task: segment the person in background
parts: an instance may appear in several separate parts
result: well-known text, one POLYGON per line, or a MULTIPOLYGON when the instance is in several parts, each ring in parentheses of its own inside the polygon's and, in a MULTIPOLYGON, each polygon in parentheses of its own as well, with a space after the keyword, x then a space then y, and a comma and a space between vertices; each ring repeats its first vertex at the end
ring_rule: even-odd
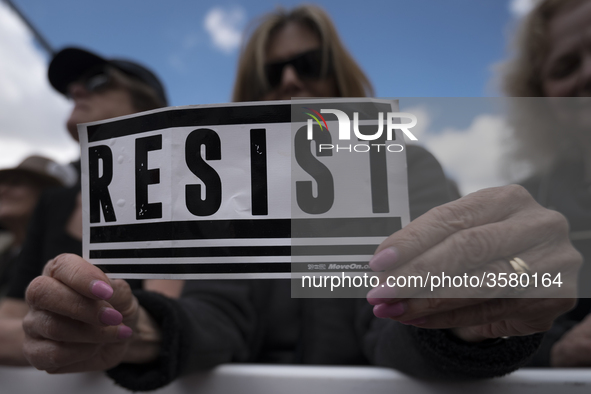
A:
MULTIPOLYGON (((77 124, 101 120, 135 113, 165 106, 167 101, 164 89, 158 78, 147 68, 135 62, 122 59, 106 59, 86 50, 78 48, 65 48, 56 54, 49 65, 48 78, 54 89, 72 99, 74 105, 67 122, 67 128, 73 139, 78 140, 77 124)), ((29 364, 22 354, 23 337, 22 320, 29 310, 25 298, 25 291, 32 279, 41 274, 47 261, 63 253, 82 254, 82 212, 79 182, 70 187, 53 189, 44 194, 36 208, 20 254, 18 258, 16 271, 6 297, 0 304, 0 364, 21 365, 29 364)), ((147 281, 130 281, 131 287, 151 289, 173 297, 179 295, 182 281, 145 280, 147 281)), ((111 308, 106 308, 98 315, 104 325, 121 321, 121 313, 111 308)), ((98 284, 94 288, 104 292, 105 286, 98 284)), ((131 336, 131 331, 126 331, 122 335, 131 336)))
MULTIPOLYGON (((181 375, 227 362, 333 365, 376 365, 390 367, 421 379, 474 379, 505 375, 525 364, 540 344, 543 331, 548 329, 556 316, 571 308, 575 299, 457 298, 453 299, 405 298, 382 298, 372 290, 369 299, 291 299, 290 280, 188 281, 179 300, 167 298, 151 292, 133 290, 123 281, 110 281, 100 270, 74 255, 63 255, 47 263, 43 276, 33 280, 26 293, 31 309, 23 324, 26 334, 24 353, 35 367, 55 373, 105 369, 118 384, 133 390, 150 390, 163 386, 181 375), (106 326, 97 318, 104 307, 120 310, 125 323, 106 326), (139 331, 147 346, 141 355, 122 332, 139 331), (85 305, 84 311, 69 305, 85 305)), ((449 203, 448 187, 441 168, 432 155, 420 147, 407 148, 410 210, 413 222, 384 241, 369 264, 376 271, 412 273, 416 264, 449 271, 457 262, 472 266, 484 263, 505 271, 511 267, 504 257, 519 254, 527 262, 577 271, 581 258, 567 240, 565 217, 539 206, 520 185, 485 190, 449 203)), ((262 17, 241 52, 233 100, 285 100, 295 97, 330 97, 365 96, 374 92, 366 76, 344 48, 328 15, 318 7, 307 5, 289 11, 279 10, 262 17)))
POLYGON ((25 158, 17 167, 0 169, 0 224, 5 230, 0 247, 0 299, 4 296, 12 279, 16 266, 15 262, 25 238, 28 224, 34 209, 43 191, 51 187, 65 186, 68 180, 67 173, 61 165, 50 159, 36 155, 25 158))
MULTIPOLYGON (((533 168, 533 175, 522 183, 538 202, 565 215, 570 224, 570 237, 574 245, 583 255, 585 263, 581 271, 579 287, 587 290, 591 283, 591 129, 589 100, 584 98, 591 96, 591 2, 583 0, 544 0, 539 3, 522 22, 515 46, 515 56, 506 63, 504 69, 504 89, 509 97, 545 97, 549 99, 517 99, 511 102, 511 120, 514 124, 515 158, 533 168)), ((591 366, 591 298, 580 298, 576 308, 560 318, 546 336, 542 346, 533 361, 533 366, 572 367, 591 366)))

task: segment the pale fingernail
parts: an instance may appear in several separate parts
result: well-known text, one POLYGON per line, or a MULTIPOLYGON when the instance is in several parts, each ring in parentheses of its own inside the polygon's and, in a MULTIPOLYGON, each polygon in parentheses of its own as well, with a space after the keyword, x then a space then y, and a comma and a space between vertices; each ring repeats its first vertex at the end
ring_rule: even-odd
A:
POLYGON ((390 247, 381 251, 372 257, 369 263, 370 268, 374 271, 382 271, 387 269, 397 262, 399 256, 397 251, 394 247, 390 247))
POLYGON ((121 326, 120 326, 118 330, 117 337, 119 339, 127 339, 131 337, 133 333, 133 330, 129 327, 123 325, 121 326))
POLYGON ((379 318, 383 318, 396 317, 401 315, 407 310, 403 302, 395 302, 397 303, 390 304, 384 303, 374 306, 373 311, 374 315, 379 318))
POLYGON ((426 323, 427 319, 426 317, 422 317, 416 319, 405 321, 401 321, 400 323, 407 325, 420 325, 426 323))
POLYGON ((104 300, 108 300, 113 294, 113 289, 106 283, 103 281, 97 280, 92 283, 91 288, 91 293, 97 297, 102 299, 104 300))
POLYGON ((104 308, 103 312, 101 314, 99 319, 103 324, 115 326, 121 324, 123 318, 121 314, 121 313, 114 309, 110 308, 104 308))

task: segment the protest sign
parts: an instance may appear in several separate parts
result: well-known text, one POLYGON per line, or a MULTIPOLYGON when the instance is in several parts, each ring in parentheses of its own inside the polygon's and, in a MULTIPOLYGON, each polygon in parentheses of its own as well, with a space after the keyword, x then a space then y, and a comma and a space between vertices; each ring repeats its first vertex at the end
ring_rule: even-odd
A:
POLYGON ((411 115, 398 113, 396 100, 356 99, 325 99, 256 103, 243 103, 165 108, 110 120, 79 125, 81 149, 83 220, 83 257, 115 278, 209 279, 214 278, 290 278, 293 272, 343 270, 364 271, 379 242, 409 221, 406 159, 403 134, 407 134, 411 115))

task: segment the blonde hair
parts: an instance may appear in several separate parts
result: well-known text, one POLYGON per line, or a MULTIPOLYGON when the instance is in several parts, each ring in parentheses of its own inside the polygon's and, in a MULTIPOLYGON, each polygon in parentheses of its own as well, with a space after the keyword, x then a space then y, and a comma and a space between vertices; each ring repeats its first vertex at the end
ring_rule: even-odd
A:
POLYGON ((374 96, 374 91, 370 81, 343 45, 331 20, 325 11, 315 5, 303 5, 289 11, 280 8, 261 17, 249 37, 241 52, 233 94, 233 101, 259 101, 270 88, 264 70, 266 50, 273 35, 290 22, 297 23, 308 28, 318 35, 323 53, 322 66, 322 75, 326 76, 331 72, 335 79, 339 97, 355 97, 374 96), (329 71, 329 65, 333 69, 329 71))
POLYGON ((543 86, 543 67, 550 50, 550 24, 553 18, 565 10, 574 8, 585 0, 544 0, 538 2, 534 8, 521 22, 512 46, 514 56, 501 65, 502 81, 502 88, 509 97, 528 97, 532 99, 518 99, 509 101, 509 121, 513 129, 514 145, 509 157, 509 171, 524 163, 537 173, 544 172, 559 159, 572 159, 577 143, 563 134, 559 147, 556 140, 556 120, 546 106, 547 100, 534 98, 545 97, 543 86))

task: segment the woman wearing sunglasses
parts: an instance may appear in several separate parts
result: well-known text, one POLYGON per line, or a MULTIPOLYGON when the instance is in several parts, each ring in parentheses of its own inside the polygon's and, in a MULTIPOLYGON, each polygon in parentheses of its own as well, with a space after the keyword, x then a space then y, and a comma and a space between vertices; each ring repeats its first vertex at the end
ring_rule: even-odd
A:
MULTIPOLYGON (((24 322, 27 335, 24 352, 35 367, 58 373, 115 367, 107 373, 121 385, 134 390, 156 389, 182 374, 232 361, 295 364, 378 365, 392 367, 417 377, 433 379, 468 379, 501 376, 526 363, 541 341, 541 331, 548 329, 554 318, 573 305, 573 299, 552 300, 542 299, 383 299, 373 294, 368 301, 364 299, 291 299, 290 280, 188 281, 179 301, 151 293, 131 290, 123 281, 109 281, 101 271, 76 256, 64 255, 53 260, 45 267, 45 276, 36 279, 26 292, 33 311, 24 322), (121 313, 124 323, 105 326, 96 318, 107 304, 121 313), (56 281, 68 301, 63 308, 55 308, 58 298, 45 288, 56 281), (91 343, 86 353, 73 346, 75 341, 91 343), (49 324, 54 332, 68 332, 70 337, 47 335, 49 324), (121 337, 129 326, 136 334, 130 339, 121 337), (67 307, 84 304, 85 311, 67 307), (66 274, 76 270, 77 277, 66 274)), ((408 147, 409 188, 412 223, 383 242, 370 264, 376 270, 413 266, 418 261, 438 267, 449 262, 486 260, 502 268, 512 267, 502 257, 520 252, 525 261, 534 261, 527 251, 537 249, 536 258, 577 268, 581 259, 567 241, 564 218, 538 206, 522 187, 490 189, 436 208, 449 200, 444 174, 434 158, 419 147, 408 147), (549 226, 557 230, 551 237, 543 229, 549 226)), ((326 97, 365 96, 373 93, 370 82, 344 48, 328 16, 316 6, 301 6, 290 12, 278 11, 265 16, 250 37, 241 56, 234 92, 234 101, 289 99, 293 97, 326 97)))
POLYGON ((294 97, 358 97, 373 96, 373 87, 364 73, 343 45, 332 23, 322 11, 314 7, 302 7, 291 12, 290 17, 283 14, 269 14, 262 20, 260 25, 254 30, 241 55, 233 95, 233 101, 285 100, 294 97), (298 18, 303 22, 286 22, 298 18))

